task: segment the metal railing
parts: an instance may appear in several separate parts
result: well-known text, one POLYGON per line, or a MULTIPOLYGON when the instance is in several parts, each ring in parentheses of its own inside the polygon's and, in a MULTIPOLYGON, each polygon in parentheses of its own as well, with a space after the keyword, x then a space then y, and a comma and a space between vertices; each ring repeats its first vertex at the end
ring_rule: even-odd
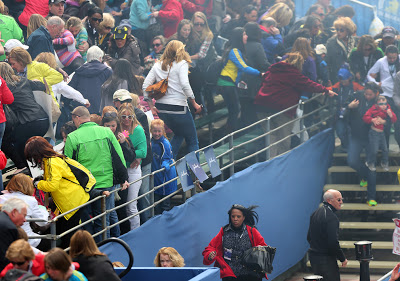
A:
MULTIPOLYGON (((279 112, 229 134, 218 140, 196 151, 197 154, 212 146, 215 152, 220 148, 225 151, 215 155, 219 162, 221 173, 221 180, 224 180, 225 170, 229 169, 228 172, 230 178, 235 172, 235 165, 253 158, 257 161, 263 154, 263 161, 271 159, 270 151, 271 147, 279 144, 295 135, 300 135, 300 144, 304 142, 306 132, 322 126, 329 126, 333 116, 333 104, 331 98, 325 98, 324 102, 317 108, 278 127, 272 129, 271 119, 278 118, 282 115, 298 108, 304 112, 304 108, 306 104, 322 97, 324 94, 319 94, 307 100, 299 103, 279 112), (300 122, 300 131, 292 133, 271 144, 271 134, 276 132, 286 126, 291 126, 298 121, 300 122), (235 157, 240 149, 253 144, 258 144, 264 139, 262 148, 250 154, 237 159, 235 157), (306 127, 304 119, 323 112, 327 113, 318 122, 306 127), (253 130, 258 134, 249 140, 240 141, 240 137, 251 133, 253 130), (239 139, 239 143, 235 144, 235 136, 239 139), (262 125, 265 130, 260 130, 262 125)), ((158 201, 154 203, 154 192, 158 189, 177 179, 179 183, 179 176, 155 187, 154 185, 154 175, 158 173, 163 172, 166 168, 162 168, 138 179, 130 183, 131 184, 142 180, 149 177, 150 186, 149 191, 132 200, 108 210, 107 211, 105 201, 106 195, 99 196, 79 206, 59 215, 48 221, 50 224, 50 234, 30 236, 29 238, 40 239, 47 239, 51 240, 51 248, 56 247, 56 241, 68 234, 92 222, 97 219, 101 219, 102 225, 102 230, 92 235, 95 237, 102 234, 102 240, 107 239, 107 231, 133 217, 150 210, 152 216, 154 216, 154 208, 163 201, 176 195, 183 192, 183 200, 186 200, 186 195, 182 187, 158 201), (101 213, 98 215, 60 234, 56 235, 56 224, 57 220, 68 214, 87 206, 101 199, 101 213), (111 225, 106 226, 106 215, 117 209, 126 207, 127 205, 149 195, 150 197, 150 206, 111 225)), ((196 186, 190 190, 191 196, 194 196, 196 192, 196 186)), ((109 193, 118 192, 122 188, 118 188, 109 193)), ((36 219, 27 219, 27 221, 43 221, 36 219)), ((202 162, 201 167, 207 165, 207 162, 202 162)), ((290 149, 280 154, 284 154, 290 151, 290 149)), ((171 166, 176 166, 176 160, 171 166)))

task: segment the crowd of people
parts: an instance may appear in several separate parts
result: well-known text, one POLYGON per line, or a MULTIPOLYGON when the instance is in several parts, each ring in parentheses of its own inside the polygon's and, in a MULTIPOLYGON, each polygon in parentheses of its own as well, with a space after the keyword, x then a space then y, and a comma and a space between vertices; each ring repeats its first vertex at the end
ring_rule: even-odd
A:
MULTIPOLYGON (((228 133, 311 98, 314 94, 323 93, 335 100, 335 131, 341 142, 341 148, 348 153, 348 164, 358 172, 361 186, 368 187, 368 205, 376 207, 376 157, 378 149, 382 151, 382 169, 389 170, 388 147, 391 127, 394 123, 395 139, 400 144, 400 123, 396 122, 400 109, 400 68, 398 31, 388 25, 374 38, 369 35, 357 36, 357 27, 351 19, 356 13, 351 6, 333 7, 328 0, 317 0, 303 17, 295 19, 295 6, 292 0, 240 0, 235 1, 169 0, 113 0, 27 0, 0 2, 1 37, 0 54, 0 120, 0 142, 2 151, 17 167, 16 173, 30 174, 29 164, 43 171, 43 176, 35 178, 32 185, 26 178, 19 176, 10 181, 0 199, 2 203, 11 197, 21 198, 29 205, 28 218, 43 218, 43 205, 50 208, 52 217, 65 213, 57 222, 57 234, 62 233, 101 213, 100 199, 91 205, 69 212, 98 195, 106 196, 106 209, 121 205, 125 206, 107 214, 108 237, 117 237, 140 226, 150 218, 150 210, 135 215, 150 206, 150 177, 141 177, 163 168, 154 178, 155 200, 164 200, 154 208, 157 215, 170 208, 170 199, 165 197, 177 190, 176 171, 171 165, 182 153, 180 148, 185 140, 187 152, 199 150, 199 143, 194 120, 215 110, 214 95, 221 94, 229 113, 224 130, 228 133), (163 96, 154 99, 147 88, 164 79, 168 79, 168 86, 163 96), (88 181, 83 185, 75 169, 86 175, 88 181), (368 154, 366 163, 359 157, 364 148, 368 154), (93 178, 95 187, 85 185, 93 178), (44 104, 42 94, 50 99, 44 104), (31 200, 32 194, 38 199, 36 203, 31 200)), ((294 125, 283 125, 296 118, 296 110, 291 110, 271 119, 271 141, 275 142, 291 134, 294 125)), ((291 149, 291 139, 287 138, 270 148, 271 158, 291 149)), ((83 227, 92 234, 102 230, 101 220, 97 219, 83 227)), ((49 249, 48 242, 29 238, 30 244, 44 251, 49 249)), ((62 237, 60 247, 67 248, 73 236, 72 232, 62 237)), ((314 100, 305 109, 306 114, 322 105, 314 100)), ((24 224, 24 230, 30 235, 34 231, 29 224, 24 224)), ((211 252, 205 261, 215 260, 215 253, 211 252)), ((41 234, 50 231, 39 224, 41 234)), ((304 122, 315 122, 311 117, 304 122)))

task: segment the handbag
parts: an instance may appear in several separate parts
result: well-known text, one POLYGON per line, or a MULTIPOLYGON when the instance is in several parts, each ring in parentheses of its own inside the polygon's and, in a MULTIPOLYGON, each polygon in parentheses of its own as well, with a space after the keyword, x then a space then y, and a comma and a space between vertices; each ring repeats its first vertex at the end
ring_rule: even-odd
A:
POLYGON ((6 129, 13 129, 16 125, 17 127, 18 122, 19 122, 17 117, 13 110, 6 104, 3 104, 3 109, 5 114, 6 120, 6 129))
POLYGON ((150 99, 154 99, 157 100, 165 96, 168 86, 168 80, 171 68, 172 68, 172 62, 168 71, 168 73, 167 78, 163 79, 156 83, 147 87, 145 91, 148 92, 148 95, 150 99))
MULTIPOLYGON (((256 246, 247 250, 243 253, 242 260, 242 264, 256 273, 262 275, 267 273, 271 273, 273 269, 272 263, 277 249, 270 246, 256 246)), ((254 240, 252 228, 251 231, 253 244, 254 244, 254 240)))
MULTIPOLYGON (((52 121, 53 123, 57 122, 61 114, 61 111, 58 104, 56 102, 52 96, 52 102, 51 115, 52 121)), ((49 87, 47 83, 45 78, 43 78, 43 82, 45 86, 47 95, 48 94, 51 95, 51 92, 49 87)))

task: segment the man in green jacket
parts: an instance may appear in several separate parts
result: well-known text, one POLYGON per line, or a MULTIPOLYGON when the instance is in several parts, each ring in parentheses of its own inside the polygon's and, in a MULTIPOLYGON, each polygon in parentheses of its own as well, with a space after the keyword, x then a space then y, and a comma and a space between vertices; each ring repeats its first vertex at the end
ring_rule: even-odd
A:
MULTIPOLYGON (((77 161, 90 170, 96 180, 96 189, 102 189, 102 191, 111 191, 115 189, 115 184, 121 184, 125 190, 129 185, 127 181, 128 177, 125 161, 121 147, 113 133, 109 128, 99 126, 95 123, 90 121, 90 114, 87 108, 80 106, 73 110, 72 114, 72 120, 78 129, 68 135, 65 146, 65 155, 77 161)), ((92 215, 97 217, 101 212, 100 199, 92 204, 92 215)), ((114 208, 114 193, 106 198, 106 209, 114 208)), ((102 228, 100 219, 94 220, 94 233, 99 232, 102 228)), ((119 227, 115 227, 111 229, 111 236, 119 236, 119 227)), ((107 216, 107 226, 110 226, 110 213, 107 216)), ((115 218, 111 212, 111 224, 115 223, 115 218)), ((101 241, 100 236, 96 236, 96 241, 101 241)))
MULTIPOLYGON (((1 39, 5 41, 1 43, 3 46, 10 39, 16 39, 20 41, 22 43, 24 43, 24 38, 22 30, 18 25, 14 18, 10 16, 5 15, 1 14, 4 12, 4 4, 1 8, 1 4, 0 6, 0 29, 1 39)), ((1 55, 0 57, 0 61, 4 61, 6 57, 5 55, 1 55)))

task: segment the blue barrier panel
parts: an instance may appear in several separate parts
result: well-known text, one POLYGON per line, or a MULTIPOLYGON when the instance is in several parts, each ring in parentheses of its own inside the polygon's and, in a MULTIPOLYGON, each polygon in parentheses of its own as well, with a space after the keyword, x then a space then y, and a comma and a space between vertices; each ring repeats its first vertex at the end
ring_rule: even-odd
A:
MULTIPOLYGON (((206 192, 195 195, 184 204, 151 219, 139 228, 120 237, 131 246, 135 259, 134 267, 152 266, 156 254, 161 247, 174 247, 184 258, 187 266, 202 266, 203 258, 201 254, 210 241, 218 232, 222 226, 228 223, 228 217, 227 212, 233 204, 237 203, 245 206, 258 205, 257 211, 260 218, 257 227, 264 238, 267 244, 277 248, 277 253, 273 264, 274 270, 270 276, 270 280, 282 273, 297 263, 305 254, 309 246, 306 239, 310 216, 320 202, 328 168, 331 162, 334 145, 333 130, 327 130, 318 134, 302 145, 285 155, 266 162, 256 164, 234 175, 224 182, 219 182, 211 189, 206 192)), ((129 263, 126 256, 122 255, 123 251, 118 245, 108 244, 100 248, 114 261, 120 261, 125 264, 129 263)))
MULTIPOLYGON (((208 267, 198 268, 194 267, 178 268, 158 268, 140 267, 138 268, 132 268, 127 275, 122 278, 122 281, 134 280, 137 281, 161 280, 166 281, 219 281, 220 277, 219 268, 211 267, 213 268, 208 267)), ((115 270, 117 274, 118 274, 126 268, 116 268, 115 270)))

